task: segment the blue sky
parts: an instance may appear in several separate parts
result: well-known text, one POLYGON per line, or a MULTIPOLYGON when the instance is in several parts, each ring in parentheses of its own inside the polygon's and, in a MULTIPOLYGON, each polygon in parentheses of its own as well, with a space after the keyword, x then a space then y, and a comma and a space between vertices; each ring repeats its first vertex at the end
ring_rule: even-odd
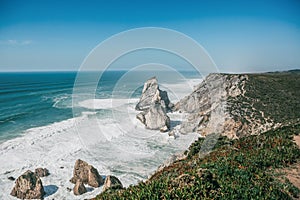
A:
POLYGON ((77 70, 85 57, 99 43, 112 35, 129 29, 149 26, 170 28, 181 32, 193 38, 207 50, 221 71, 230 72, 270 71, 300 68, 300 1, 294 0, 280 0, 240 1, 232 0, 222 1, 218 0, 206 1, 184 1, 174 0, 158 1, 154 0, 126 1, 109 0, 105 1, 69 1, 63 0, 59 1, 7 0, 0 0, 0 71, 22 71, 77 70))

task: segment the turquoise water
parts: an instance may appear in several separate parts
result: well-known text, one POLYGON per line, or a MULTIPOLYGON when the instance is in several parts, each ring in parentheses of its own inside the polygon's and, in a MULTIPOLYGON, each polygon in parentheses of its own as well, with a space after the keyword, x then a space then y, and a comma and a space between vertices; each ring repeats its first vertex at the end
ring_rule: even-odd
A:
MULTIPOLYGON (((76 72, 37 72, 35 73, 0 73, 0 141, 6 140, 17 136, 27 129, 65 120, 73 117, 72 108, 72 93, 74 81, 76 77, 76 72)), ((103 98, 108 98, 115 82, 124 72, 111 72, 105 74, 101 86, 101 92, 98 94, 103 98)))
MULTIPOLYGON (((72 97, 73 87, 76 76, 76 72, 21 72, 17 73, 0 73, 0 142, 19 136, 26 130, 30 128, 42 126, 68 119, 73 117, 72 106, 72 97)), ((96 98, 105 99, 111 98, 115 86, 119 79, 127 73, 126 71, 108 71, 103 73, 98 85, 96 93, 96 98)), ((118 98, 127 98, 129 93, 131 93, 131 98, 138 98, 141 93, 143 82, 148 78, 157 74, 146 72, 137 72, 128 79, 122 90, 118 92, 118 98), (131 83, 138 81, 139 88, 131 88, 131 83)), ((168 82, 178 82, 179 80, 173 76, 167 76, 171 74, 163 71, 158 79, 168 82)), ((183 72, 183 75, 190 78, 197 75, 193 72, 183 72)), ((88 82, 82 85, 83 90, 91 84, 93 84, 88 82)), ((105 116, 106 111, 101 109, 96 111, 105 116)), ((82 111, 89 110, 86 108, 82 108, 82 111)))
MULTIPOLYGON (((146 129, 135 117, 138 112, 134 110, 145 81, 153 76, 157 76, 161 90, 167 90, 170 98, 173 103, 192 91, 191 84, 199 82, 199 80, 185 80, 185 78, 200 78, 197 74, 190 72, 156 72, 108 71, 103 73, 100 81, 91 78, 99 77, 99 72, 83 73, 84 80, 79 81, 77 72, 9 73, 0 73, 0 199, 14 199, 9 195, 13 184, 7 177, 10 176, 17 177, 28 169, 33 170, 38 167, 46 167, 52 175, 43 179, 43 185, 54 185, 58 187, 58 191, 44 199, 85 199, 93 197, 101 192, 102 188, 97 188, 81 196, 77 197, 66 190, 67 187, 71 188, 75 186, 67 180, 71 178, 75 160, 79 158, 86 161, 96 167, 101 175, 116 175, 126 187, 145 179, 150 175, 167 159, 175 153, 182 152, 197 138, 198 134, 181 135, 176 139, 158 131, 146 129)), ((171 121, 180 122, 183 118, 183 114, 174 112, 168 114, 171 121)))

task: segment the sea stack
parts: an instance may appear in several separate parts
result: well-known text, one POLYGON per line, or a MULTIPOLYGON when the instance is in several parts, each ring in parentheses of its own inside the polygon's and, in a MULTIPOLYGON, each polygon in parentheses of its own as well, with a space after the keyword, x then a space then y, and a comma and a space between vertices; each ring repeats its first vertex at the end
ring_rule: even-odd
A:
POLYGON ((143 124, 144 124, 146 128, 153 130, 159 130, 165 132, 169 130, 170 126, 170 119, 166 113, 173 108, 173 104, 169 100, 167 92, 159 89, 158 82, 156 77, 152 77, 145 82, 140 100, 136 106, 136 110, 143 111, 136 116, 143 124))
POLYGON ((75 184, 76 184, 78 179, 79 180, 84 184, 87 184, 92 187, 100 187, 104 182, 103 178, 100 176, 96 168, 95 168, 91 165, 90 165, 86 162, 79 159, 77 159, 74 167, 73 176, 70 181, 71 182, 75 184))
POLYGON ((160 104, 164 108, 166 112, 170 111, 172 109, 173 105, 169 100, 167 92, 165 91, 160 90, 157 79, 156 77, 152 77, 146 81, 143 88, 141 97, 137 105, 136 106, 136 110, 141 111, 146 111, 150 108, 152 104, 156 102, 160 104))
POLYGON ((40 179, 38 175, 33 172, 29 170, 17 178, 16 183, 13 189, 10 194, 13 196, 14 196, 21 199, 42 199, 45 193, 44 190, 41 179, 40 179))

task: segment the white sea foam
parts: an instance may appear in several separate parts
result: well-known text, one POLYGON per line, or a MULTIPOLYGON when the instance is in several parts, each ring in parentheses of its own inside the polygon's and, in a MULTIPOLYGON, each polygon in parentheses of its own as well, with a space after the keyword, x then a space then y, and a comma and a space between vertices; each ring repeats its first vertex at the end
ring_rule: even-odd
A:
POLYGON ((111 98, 109 99, 89 99, 79 102, 79 106, 90 109, 110 109, 118 107, 123 106, 130 103, 137 103, 138 101, 138 99, 119 99, 111 98))
MULTIPOLYGON (((28 130, 20 137, 5 142, 0 145, 0 199, 16 199, 9 194, 15 183, 6 178, 10 176, 17 177, 29 169, 33 170, 38 167, 44 167, 48 168, 50 172, 50 176, 42 178, 42 181, 47 193, 46 200, 53 199, 81 199, 93 197, 102 191, 101 187, 88 192, 78 197, 67 191, 67 187, 72 188, 74 185, 68 181, 72 177, 74 162, 79 158, 84 160, 96 167, 101 175, 107 175, 112 174, 119 177, 124 186, 128 186, 146 178, 158 168, 171 154, 185 150, 198 136, 195 134, 183 135, 175 140, 171 138, 165 133, 163 134, 158 131, 145 130, 144 126, 134 117, 137 113, 134 108, 136 99, 126 100, 128 99, 104 100, 87 100, 80 103, 86 108, 107 109, 114 108, 112 118, 100 118, 97 112, 83 112, 81 116, 41 127, 33 128, 28 130)), ((178 84, 171 89, 178 95, 184 95, 188 94, 186 87, 178 84)), ((172 113, 170 116, 172 122, 180 122, 182 118, 181 113, 172 113)), ((170 89, 173 84, 164 86, 170 89)))
MULTIPOLYGON (((60 95, 53 98, 52 100, 54 103, 53 102, 53 107, 60 108, 72 108, 72 98, 71 94, 63 94, 65 95, 60 95)), ((47 97, 43 97, 46 99, 47 99, 47 97)))

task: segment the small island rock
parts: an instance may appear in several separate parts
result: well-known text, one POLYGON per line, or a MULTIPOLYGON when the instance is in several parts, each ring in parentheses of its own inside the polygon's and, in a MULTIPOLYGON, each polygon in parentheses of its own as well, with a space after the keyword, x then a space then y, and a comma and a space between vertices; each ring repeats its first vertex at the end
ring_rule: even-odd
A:
POLYGON ((77 159, 74 167, 73 176, 70 181, 71 182, 75 184, 77 183, 77 180, 79 180, 84 184, 88 184, 88 185, 93 187, 97 187, 101 186, 104 182, 103 178, 100 176, 96 168, 95 168, 91 165, 90 165, 86 162, 79 159, 77 159))
POLYGON ((159 103, 164 108, 166 112, 172 109, 173 105, 170 101, 168 95, 166 91, 163 91, 159 89, 158 82, 156 78, 157 77, 152 77, 145 82, 140 100, 136 106, 136 110, 141 111, 146 111, 150 108, 153 103, 159 103))
POLYGON ((169 130, 170 126, 170 119, 167 115, 165 111, 161 105, 157 103, 153 103, 155 104, 152 104, 149 110, 145 112, 142 112, 137 115, 137 119, 138 119, 143 123, 145 124, 146 128, 153 130, 159 130, 163 132, 165 132, 169 130))
POLYGON ((14 196, 21 199, 42 199, 45 193, 44 190, 41 179, 33 172, 29 170, 17 178, 16 183, 13 189, 10 194, 13 196, 14 196))

